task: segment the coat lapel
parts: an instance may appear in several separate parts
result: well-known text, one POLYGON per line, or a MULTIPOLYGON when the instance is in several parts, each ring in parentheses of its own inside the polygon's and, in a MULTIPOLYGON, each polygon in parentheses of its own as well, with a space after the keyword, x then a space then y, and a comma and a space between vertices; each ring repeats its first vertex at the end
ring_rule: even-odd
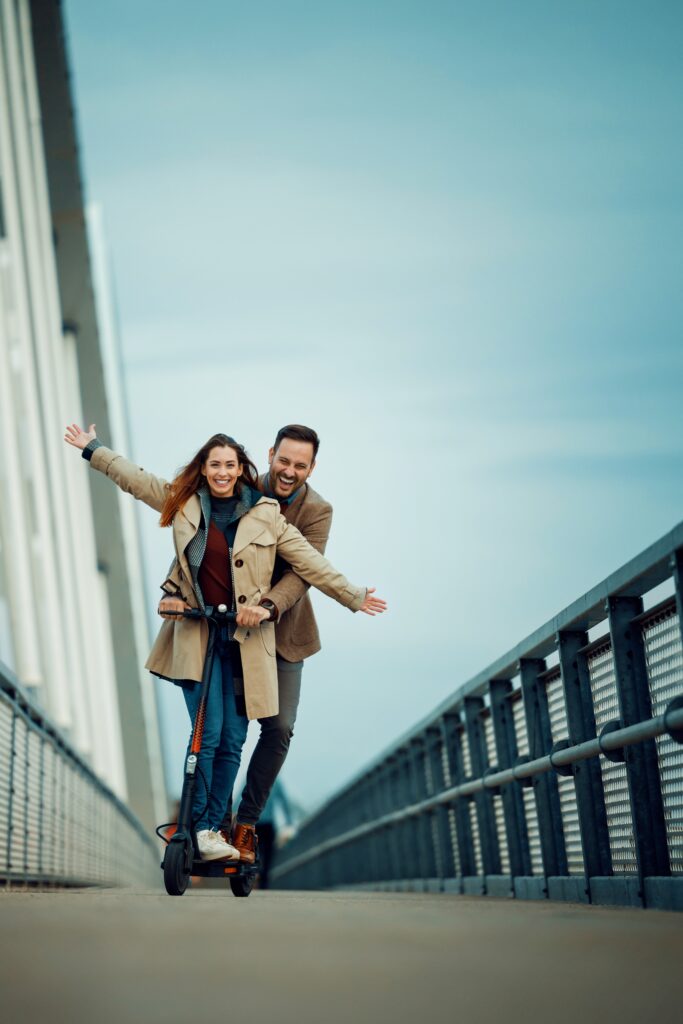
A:
POLYGON ((178 559, 184 572, 191 580, 191 575, 186 555, 186 550, 188 545, 197 533, 201 520, 201 508, 200 501, 197 495, 192 495, 176 515, 173 522, 174 537, 178 559))
POLYGON ((278 506, 274 499, 262 498, 250 511, 239 520, 233 551, 237 552, 243 549, 262 535, 267 533, 269 543, 275 543, 275 538, 273 530, 273 506, 278 506))

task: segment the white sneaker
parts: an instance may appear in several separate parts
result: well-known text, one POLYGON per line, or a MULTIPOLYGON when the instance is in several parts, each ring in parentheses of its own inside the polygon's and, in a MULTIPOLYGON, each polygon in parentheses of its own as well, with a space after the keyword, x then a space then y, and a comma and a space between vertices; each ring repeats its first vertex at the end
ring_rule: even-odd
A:
POLYGON ((226 859, 235 860, 239 860, 239 851, 234 847, 226 842, 218 832, 208 829, 197 832, 197 844, 201 860, 208 861, 226 859))

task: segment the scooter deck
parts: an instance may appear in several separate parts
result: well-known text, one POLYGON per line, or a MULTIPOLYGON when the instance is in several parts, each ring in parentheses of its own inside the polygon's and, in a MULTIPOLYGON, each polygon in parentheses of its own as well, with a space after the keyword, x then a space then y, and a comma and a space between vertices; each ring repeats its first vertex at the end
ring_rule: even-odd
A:
POLYGON ((192 866, 191 875, 203 877, 220 877, 256 874, 259 870, 259 865, 258 861, 254 864, 232 861, 206 861, 194 860, 192 866))

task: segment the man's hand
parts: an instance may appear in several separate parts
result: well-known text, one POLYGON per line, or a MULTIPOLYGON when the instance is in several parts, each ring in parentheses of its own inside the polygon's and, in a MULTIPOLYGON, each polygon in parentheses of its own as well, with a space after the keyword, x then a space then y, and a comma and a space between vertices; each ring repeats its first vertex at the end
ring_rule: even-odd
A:
POLYGON ((236 622, 239 626, 252 627, 257 627, 260 623, 270 619, 270 610, 258 605, 240 609, 236 617, 236 622))
POLYGON ((66 442, 79 449, 82 450, 86 447, 88 443, 96 438, 96 433, 95 424, 91 424, 87 432, 81 429, 76 423, 66 426, 64 439, 66 442))
POLYGON ((388 608, 385 600, 372 596, 375 592, 376 588, 372 587, 367 589, 365 600, 358 610, 372 616, 383 613, 388 608))
POLYGON ((190 606, 181 598, 169 596, 161 598, 158 608, 158 613, 162 618, 175 620, 180 617, 177 613, 181 613, 186 610, 190 610, 190 606))

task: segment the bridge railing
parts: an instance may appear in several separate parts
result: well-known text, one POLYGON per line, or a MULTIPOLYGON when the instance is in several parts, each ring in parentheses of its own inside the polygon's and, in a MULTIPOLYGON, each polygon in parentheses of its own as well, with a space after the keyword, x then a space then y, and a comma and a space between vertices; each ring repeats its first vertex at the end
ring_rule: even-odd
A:
POLYGON ((582 597, 461 688, 327 802, 280 853, 271 875, 274 885, 285 888, 369 887, 379 889, 414 889, 683 908, 683 528, 682 524, 582 597))
POLYGON ((154 841, 131 811, 103 784, 27 694, 10 671, 0 663, 0 884, 24 883, 78 886, 159 885, 159 852, 154 841))

